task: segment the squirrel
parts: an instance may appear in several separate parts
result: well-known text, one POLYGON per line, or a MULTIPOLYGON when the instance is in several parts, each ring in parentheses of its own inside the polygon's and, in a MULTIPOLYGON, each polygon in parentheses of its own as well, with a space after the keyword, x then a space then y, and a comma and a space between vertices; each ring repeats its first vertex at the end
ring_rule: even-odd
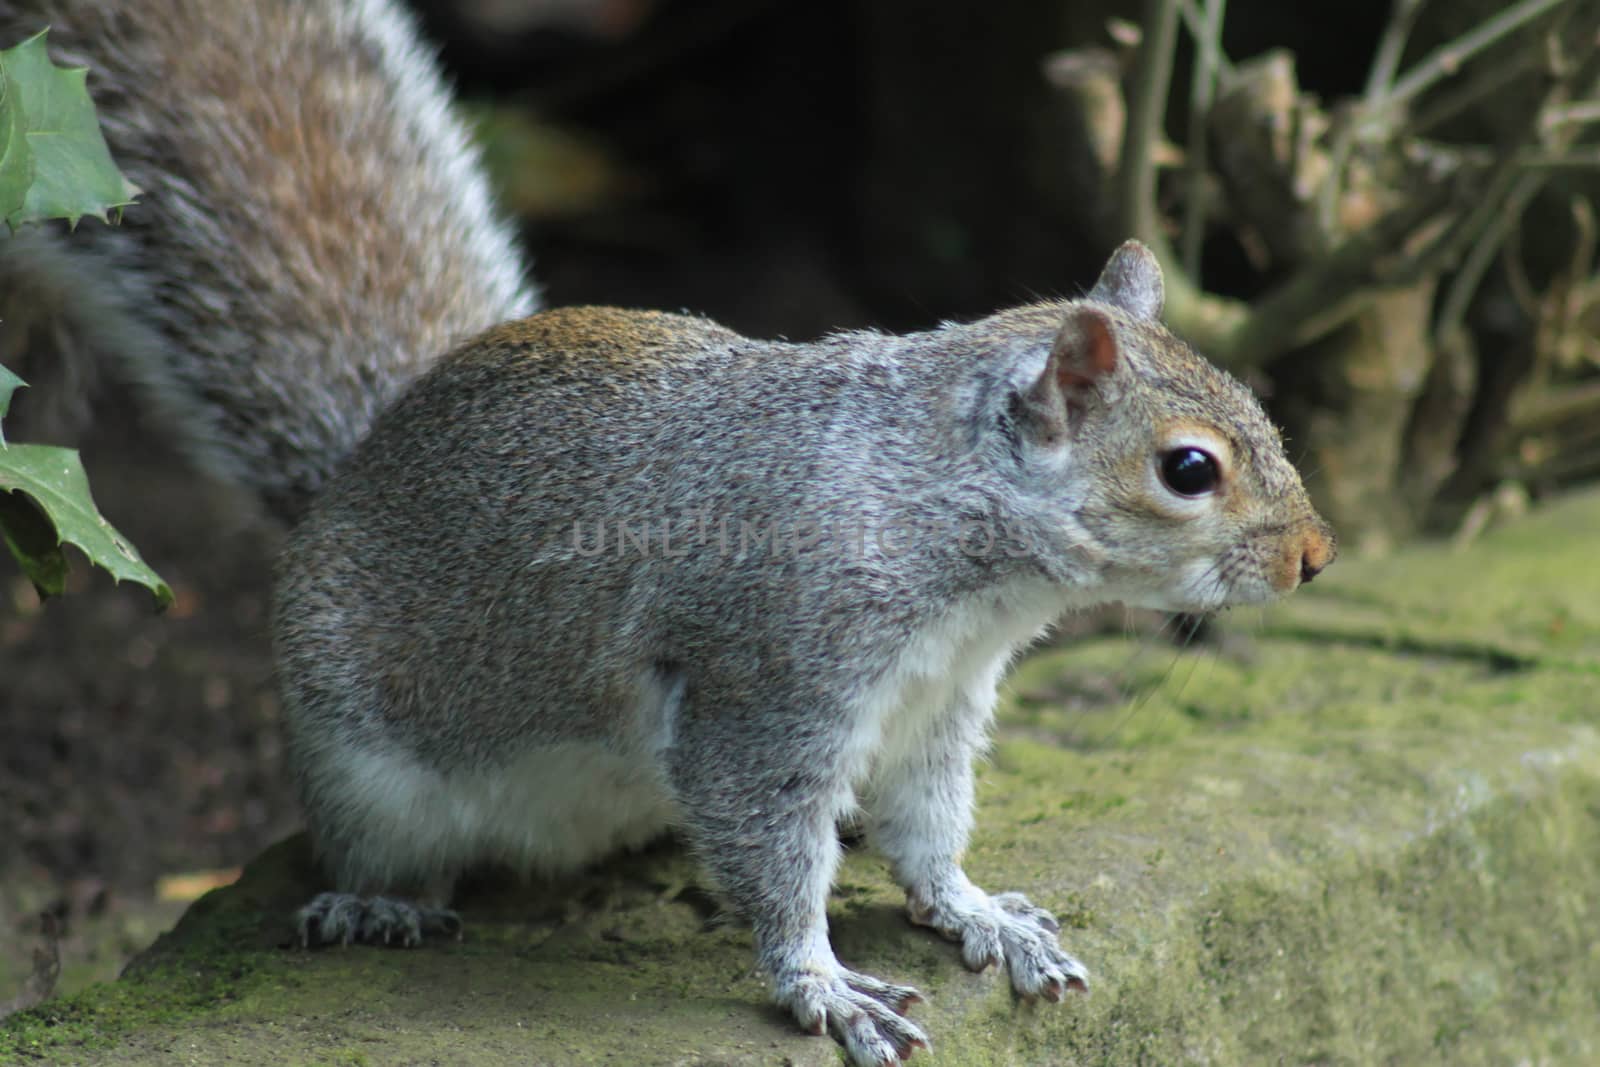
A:
POLYGON ((195 0, 0 2, 0 27, 14 37, 50 20, 56 55, 86 66, 113 153, 144 193, 124 225, 0 241, 0 302, 25 319, 29 346, 117 366, 205 469, 248 488, 291 524, 278 571, 271 629, 290 752, 312 840, 332 883, 297 913, 301 943, 413 943, 461 928, 449 898, 457 875, 487 861, 559 874, 677 828, 731 906, 752 923, 758 966, 801 1027, 837 1038, 857 1067, 899 1064, 928 1038, 906 1015, 917 991, 850 970, 831 951, 825 912, 844 819, 856 818, 906 894, 909 918, 956 942, 969 968, 999 967, 1022 998, 1060 1001, 1089 975, 1059 944, 1056 919, 1018 893, 978 889, 959 863, 972 825, 974 774, 1007 666, 1065 611, 1110 602, 1195 613, 1276 599, 1317 576, 1337 550, 1256 397, 1161 326, 1163 275, 1153 254, 1132 240, 1115 251, 1091 291, 909 335, 846 331, 807 344, 752 340, 697 316, 596 307, 532 311, 537 300, 436 68, 391 0, 261 0, 221 5, 195 0))

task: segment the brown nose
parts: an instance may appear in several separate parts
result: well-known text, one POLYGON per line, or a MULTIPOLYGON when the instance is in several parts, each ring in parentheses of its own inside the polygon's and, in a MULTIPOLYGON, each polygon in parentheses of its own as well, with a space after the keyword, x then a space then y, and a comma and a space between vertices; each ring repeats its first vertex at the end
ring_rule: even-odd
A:
POLYGON ((1310 582, 1332 562, 1336 555, 1336 543, 1331 531, 1325 528, 1311 531, 1307 534, 1303 543, 1300 567, 1300 577, 1302 584, 1310 582))

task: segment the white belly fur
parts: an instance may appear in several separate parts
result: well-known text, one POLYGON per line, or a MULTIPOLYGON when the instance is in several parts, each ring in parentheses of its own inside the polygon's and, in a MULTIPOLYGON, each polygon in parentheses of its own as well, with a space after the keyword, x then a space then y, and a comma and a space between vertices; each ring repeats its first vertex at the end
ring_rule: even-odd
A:
POLYGON ((345 763, 343 795, 358 831, 349 847, 363 854, 350 867, 382 882, 435 874, 453 875, 471 866, 500 862, 522 872, 549 874, 567 873, 616 850, 643 844, 673 822, 673 807, 648 756, 626 757, 595 743, 565 742, 536 748, 493 769, 451 774, 428 769, 406 756, 362 754, 345 763))

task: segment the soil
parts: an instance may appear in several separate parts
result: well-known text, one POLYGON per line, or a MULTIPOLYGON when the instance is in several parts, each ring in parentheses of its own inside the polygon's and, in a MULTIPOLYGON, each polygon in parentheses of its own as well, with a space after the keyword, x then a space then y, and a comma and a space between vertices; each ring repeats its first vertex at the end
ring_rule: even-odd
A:
POLYGON ((125 955, 140 948, 192 897, 298 825, 298 814, 282 761, 266 629, 269 576, 277 532, 235 495, 198 477, 127 417, 107 416, 79 443, 101 508, 174 588, 176 604, 159 615, 145 589, 116 585, 77 557, 68 596, 41 604, 29 583, 13 571, 0 578, 0 836, 7 846, 0 853, 0 1006, 12 996, 47 913, 60 933, 66 987, 116 974, 125 955))

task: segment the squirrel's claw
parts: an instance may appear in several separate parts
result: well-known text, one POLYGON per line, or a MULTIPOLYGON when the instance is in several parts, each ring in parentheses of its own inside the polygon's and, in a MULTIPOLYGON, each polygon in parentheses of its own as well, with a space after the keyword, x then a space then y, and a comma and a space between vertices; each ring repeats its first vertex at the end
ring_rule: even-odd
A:
POLYGON ((440 934, 459 938, 462 925, 458 914, 449 909, 435 908, 398 898, 383 896, 363 897, 352 893, 326 892, 318 894, 296 913, 299 944, 304 948, 336 943, 348 946, 354 942, 375 945, 392 945, 409 948, 421 944, 426 934, 440 934))
POLYGON ((1044 999, 1058 1004, 1068 991, 1088 992, 1088 969, 1059 947, 1059 923, 1051 913, 1034 905, 1020 893, 1003 893, 992 897, 969 885, 964 892, 935 895, 931 900, 914 896, 908 903, 911 922, 933 928, 943 936, 961 945, 963 962, 975 972, 1003 964, 1016 994, 1026 1000, 1044 999))
POLYGON ((917 1049, 929 1049, 929 1040, 919 1027, 901 1016, 906 1009, 923 998, 914 988, 887 983, 866 975, 839 968, 829 975, 813 971, 779 982, 777 999, 791 1010, 802 1027, 814 1034, 829 1033, 843 1046, 852 1067, 890 1067, 903 1063, 917 1049))

